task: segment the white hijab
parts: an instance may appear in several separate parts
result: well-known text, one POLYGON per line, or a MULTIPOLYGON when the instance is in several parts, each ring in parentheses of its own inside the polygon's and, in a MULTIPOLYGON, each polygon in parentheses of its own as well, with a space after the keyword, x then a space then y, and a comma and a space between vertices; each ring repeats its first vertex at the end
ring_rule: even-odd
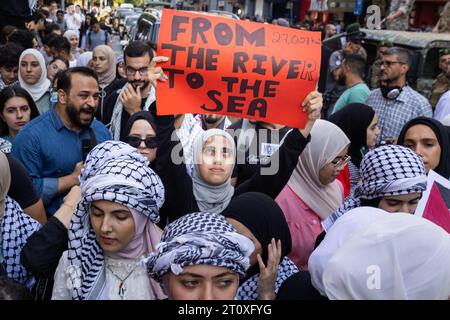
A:
POLYGON ((442 299, 447 300, 450 295, 450 235, 440 227, 429 221, 418 216, 401 213, 389 213, 376 208, 366 207, 360 207, 350 211, 339 219, 316 250, 311 255, 309 261, 309 268, 313 285, 324 295, 331 299, 385 299, 389 300, 422 299, 442 299))
POLYGON ((210 137, 217 136, 223 136, 230 142, 233 154, 232 156, 234 161, 236 154, 235 144, 233 138, 225 131, 218 129, 210 129, 205 131, 200 135, 198 135, 194 143, 194 170, 192 178, 193 184, 193 193, 200 211, 204 211, 214 213, 220 213, 227 207, 234 193, 234 189, 231 183, 231 176, 222 184, 217 186, 213 186, 204 181, 200 175, 198 166, 201 162, 201 156, 203 147, 205 143, 210 137))
POLYGON ((288 183, 290 188, 323 220, 343 204, 343 193, 338 181, 334 181, 326 186, 322 185, 319 179, 319 172, 321 168, 332 161, 350 142, 344 132, 338 127, 332 123, 324 120, 317 120, 314 125, 311 131, 311 140, 301 154, 297 165, 288 183))
POLYGON ((21 68, 21 64, 22 60, 25 55, 33 55, 38 61, 40 65, 41 69, 41 74, 38 82, 33 85, 26 84, 21 75, 19 71, 18 77, 21 87, 25 89, 32 97, 35 102, 37 101, 49 90, 51 83, 47 78, 47 69, 45 64, 45 60, 42 54, 38 51, 34 49, 28 49, 23 51, 20 57, 19 62, 19 68, 21 68))

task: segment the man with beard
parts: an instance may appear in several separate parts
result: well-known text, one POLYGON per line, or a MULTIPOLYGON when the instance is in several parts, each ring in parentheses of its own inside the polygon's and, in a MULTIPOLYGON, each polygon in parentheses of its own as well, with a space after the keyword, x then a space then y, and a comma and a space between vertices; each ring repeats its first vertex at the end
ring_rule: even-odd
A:
POLYGON ((395 143, 400 132, 406 122, 419 116, 432 117, 432 110, 429 101, 423 96, 409 86, 406 81, 406 75, 409 69, 410 61, 410 54, 405 48, 393 47, 388 49, 382 57, 380 65, 380 79, 381 83, 380 88, 372 91, 366 102, 366 104, 372 107, 379 119, 378 124, 381 130, 381 134, 378 139, 379 142, 395 143))
POLYGON ((63 198, 72 187, 79 184, 78 178, 83 164, 83 159, 96 144, 112 139, 105 126, 93 117, 98 105, 99 91, 97 76, 91 69, 84 67, 75 67, 60 75, 57 82, 58 102, 54 108, 36 118, 20 131, 13 143, 12 154, 22 162, 32 177, 37 190, 44 202, 48 216, 52 216, 63 203, 63 198))
POLYGON ((339 83, 345 85, 346 89, 339 98, 335 104, 333 111, 334 113, 342 109, 352 103, 365 103, 370 93, 370 90, 363 80, 366 63, 365 59, 359 55, 352 54, 345 58, 340 69, 339 83))
POLYGON ((225 115, 213 114, 204 114, 198 116, 200 119, 203 130, 213 129, 214 128, 223 130, 228 128, 228 127, 231 123, 225 115))
POLYGON ((149 79, 151 64, 153 57, 153 52, 149 44, 143 41, 132 41, 126 48, 124 52, 124 59, 126 74, 128 82, 123 88, 115 92, 108 97, 105 104, 104 117, 104 123, 110 126, 110 130, 114 140, 119 140, 124 141, 125 137, 125 130, 121 130, 127 126, 126 125, 131 115, 142 110, 149 111, 154 115, 156 115, 155 107, 149 108, 156 99, 156 92, 149 79))
POLYGON ((430 98, 430 103, 434 109, 442 95, 450 89, 450 75, 448 72, 448 65, 450 62, 450 48, 439 49, 439 69, 441 72, 433 83, 432 86, 430 98))

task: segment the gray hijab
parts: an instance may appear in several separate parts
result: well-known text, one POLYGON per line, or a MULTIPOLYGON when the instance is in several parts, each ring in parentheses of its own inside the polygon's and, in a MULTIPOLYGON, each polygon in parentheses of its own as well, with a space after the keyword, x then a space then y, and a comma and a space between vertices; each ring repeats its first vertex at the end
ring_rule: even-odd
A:
POLYGON ((232 147, 233 156, 233 160, 235 159, 236 151, 234 140, 227 132, 219 129, 211 129, 203 132, 203 134, 198 136, 194 143, 194 170, 192 178, 193 184, 193 193, 200 211, 204 211, 214 213, 220 213, 227 207, 234 193, 234 189, 231 183, 231 174, 223 184, 215 186, 209 184, 200 176, 199 165, 201 162, 201 157, 203 146, 210 137, 217 136, 225 137, 230 143, 232 147))

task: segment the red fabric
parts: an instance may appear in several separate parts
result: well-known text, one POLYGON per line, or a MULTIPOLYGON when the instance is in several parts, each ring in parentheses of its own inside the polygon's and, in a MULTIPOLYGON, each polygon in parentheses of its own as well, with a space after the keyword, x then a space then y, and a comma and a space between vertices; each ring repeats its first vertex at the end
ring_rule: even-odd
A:
POLYGON ((342 184, 344 188, 344 198, 347 198, 350 193, 350 174, 348 166, 348 163, 342 171, 341 171, 339 176, 337 178, 342 184))
POLYGON ((434 182, 423 214, 423 217, 431 221, 437 225, 441 227, 449 233, 450 233, 450 212, 445 203, 440 193, 438 188, 434 182))
POLYGON ((308 11, 310 6, 311 0, 300 1, 299 16, 298 18, 300 22, 301 22, 305 20, 305 16, 308 11))

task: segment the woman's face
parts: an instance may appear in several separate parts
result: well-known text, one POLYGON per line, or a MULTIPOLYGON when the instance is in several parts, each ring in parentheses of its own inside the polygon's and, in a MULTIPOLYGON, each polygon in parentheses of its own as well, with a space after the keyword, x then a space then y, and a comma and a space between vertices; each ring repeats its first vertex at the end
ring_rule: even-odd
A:
POLYGON ((71 47, 71 48, 75 49, 78 48, 79 43, 79 39, 78 36, 74 35, 72 35, 69 40, 71 47))
POLYGON ((424 162, 426 171, 428 173, 430 169, 434 169, 438 167, 440 161, 441 153, 441 147, 435 134, 431 128, 425 125, 415 125, 408 129, 406 132, 403 144, 404 146, 409 148, 412 150, 422 158, 424 162))
POLYGON ((216 135, 211 137, 205 142, 201 151, 200 164, 198 164, 199 172, 202 179, 208 184, 216 186, 225 183, 231 175, 235 159, 234 158, 232 146, 230 142, 225 137, 216 135))
POLYGON ((26 99, 22 97, 11 97, 5 104, 1 116, 2 120, 6 123, 9 129, 10 135, 15 136, 20 129, 27 123, 30 121, 31 114, 31 110, 26 99))
POLYGON ((388 212, 395 213, 399 212, 406 213, 414 214, 417 207, 419 201, 422 195, 421 193, 412 193, 410 194, 401 195, 395 196, 391 196, 383 197, 379 203, 378 208, 382 209, 388 212))
POLYGON ((131 140, 127 141, 130 145, 137 148, 142 155, 146 157, 151 163, 156 157, 157 147, 151 148, 147 147, 145 140, 154 142, 156 138, 156 134, 149 122, 143 119, 138 119, 140 120, 135 121, 130 131, 129 136, 131 137, 140 138, 139 145, 131 144, 131 140))
POLYGON ((366 146, 370 149, 374 147, 379 136, 381 131, 379 127, 378 126, 378 119, 376 115, 374 115, 374 116, 366 131, 367 140, 366 141, 366 146))
POLYGON ((105 73, 108 69, 109 65, 108 59, 106 55, 100 52, 96 51, 93 55, 92 60, 93 67, 97 74, 101 74, 105 73))
POLYGON ((340 172, 344 169, 346 164, 345 157, 348 151, 349 146, 346 146, 331 162, 326 164, 320 169, 319 174, 319 180, 321 184, 325 186, 331 183, 339 176, 340 172))
POLYGON ((126 78, 127 76, 126 74, 124 61, 122 61, 118 63, 118 67, 117 69, 119 74, 122 78, 126 78))
POLYGON ((255 247, 254 251, 250 257, 250 263, 253 267, 257 262, 257 256, 258 254, 262 254, 262 245, 249 229, 243 224, 240 222, 232 218, 226 218, 229 223, 235 228, 238 233, 250 239, 253 243, 255 247))
POLYGON ((67 69, 67 68, 66 64, 62 61, 58 59, 51 63, 49 64, 47 68, 47 78, 51 81, 53 81, 55 77, 56 74, 60 71, 66 71, 67 69))
POLYGON ((37 58, 30 54, 26 54, 23 58, 20 64, 19 69, 20 74, 25 83, 29 85, 33 85, 37 83, 41 77, 42 71, 41 67, 37 58))
POLYGON ((105 252, 113 253, 118 252, 126 247, 133 239, 135 235, 135 223, 132 214, 128 208, 120 204, 109 201, 101 200, 91 202, 91 210, 90 217, 91 225, 96 235, 97 241, 105 252))
POLYGON ((188 266, 183 268, 183 272, 177 275, 169 271, 163 278, 163 283, 170 300, 233 300, 239 287, 239 275, 236 273, 226 268, 203 264, 188 266))

